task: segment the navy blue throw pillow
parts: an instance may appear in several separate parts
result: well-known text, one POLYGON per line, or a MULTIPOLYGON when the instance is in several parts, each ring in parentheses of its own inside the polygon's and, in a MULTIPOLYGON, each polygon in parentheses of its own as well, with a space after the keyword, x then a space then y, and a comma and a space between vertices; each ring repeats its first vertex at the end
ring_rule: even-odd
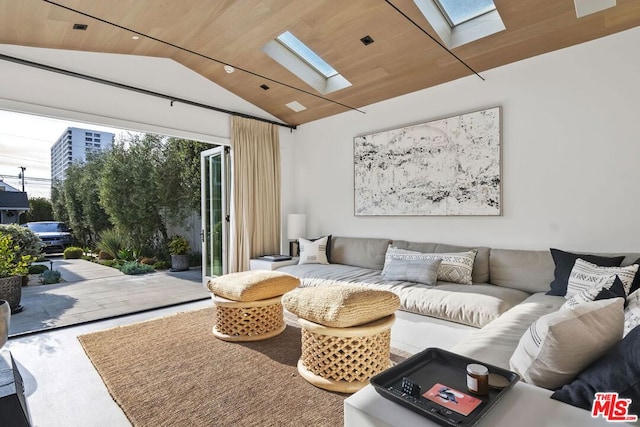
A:
MULTIPOLYGON (((631 285, 630 291, 629 294, 640 288, 640 271, 638 271, 631 285)), ((640 266, 640 258, 633 262, 633 264, 639 264, 640 266)))
POLYGON ((616 275, 615 279, 612 285, 609 289, 602 289, 599 294, 595 297, 595 301, 606 299, 615 298, 620 297, 625 298, 625 307, 626 305, 626 294, 623 283, 617 275, 616 275))
POLYGON ((584 370, 570 383, 565 385, 553 393, 551 398, 558 400, 583 409, 591 410, 594 398, 596 392, 617 392, 620 398, 627 398, 632 400, 628 408, 630 415, 640 415, 640 327, 636 327, 621 341, 613 347, 603 356, 584 370))
POLYGON ((579 258, 602 267, 616 267, 620 266, 625 256, 613 257, 607 257, 585 254, 576 254, 552 248, 550 250, 555 264, 554 279, 550 285, 550 290, 546 293, 547 295, 566 296, 568 280, 576 260, 579 258))

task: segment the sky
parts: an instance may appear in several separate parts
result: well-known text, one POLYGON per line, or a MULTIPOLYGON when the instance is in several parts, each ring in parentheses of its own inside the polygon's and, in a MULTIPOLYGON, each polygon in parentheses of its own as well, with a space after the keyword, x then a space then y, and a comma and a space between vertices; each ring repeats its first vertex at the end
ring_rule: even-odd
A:
POLYGON ((110 132, 117 136, 126 131, 119 129, 65 120, 55 119, 0 110, 0 178, 7 184, 20 190, 23 182, 18 177, 21 172, 20 166, 26 167, 25 174, 25 189, 29 197, 43 197, 50 198, 50 148, 68 127, 75 127, 110 132))

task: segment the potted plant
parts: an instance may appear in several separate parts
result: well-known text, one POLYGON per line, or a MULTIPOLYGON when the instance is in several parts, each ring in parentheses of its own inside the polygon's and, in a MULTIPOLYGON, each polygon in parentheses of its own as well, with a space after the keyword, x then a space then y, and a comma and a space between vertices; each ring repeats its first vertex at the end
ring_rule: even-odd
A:
POLYGON ((184 237, 177 235, 175 235, 170 238, 168 245, 168 248, 171 255, 171 262, 172 266, 171 271, 184 271, 189 269, 189 260, 190 246, 188 240, 184 237))
POLYGON ((28 268, 30 264, 35 258, 30 255, 22 255, 19 246, 13 243, 13 239, 7 234, 0 234, 0 300, 6 300, 9 304, 12 313, 16 313, 22 310, 22 306, 20 306, 22 282, 22 277, 28 273, 28 268))

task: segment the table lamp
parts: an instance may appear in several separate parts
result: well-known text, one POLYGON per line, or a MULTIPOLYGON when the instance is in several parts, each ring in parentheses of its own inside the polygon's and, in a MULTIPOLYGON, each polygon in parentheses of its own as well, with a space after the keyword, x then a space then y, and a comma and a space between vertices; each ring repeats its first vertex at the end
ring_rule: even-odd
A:
POLYGON ((299 243, 295 253, 293 247, 295 242, 297 242, 300 237, 304 237, 306 232, 306 214, 288 214, 287 223, 287 238, 289 241, 289 255, 296 256, 299 252, 299 243))

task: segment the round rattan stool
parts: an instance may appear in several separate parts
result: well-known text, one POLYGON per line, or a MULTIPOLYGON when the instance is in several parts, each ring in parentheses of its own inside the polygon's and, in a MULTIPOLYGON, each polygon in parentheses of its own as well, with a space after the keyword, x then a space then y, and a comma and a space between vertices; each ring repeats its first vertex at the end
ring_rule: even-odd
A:
POLYGON ((215 295, 211 297, 215 307, 215 323, 213 327, 213 333, 217 338, 227 341, 256 341, 271 338, 283 332, 286 327, 283 315, 283 307, 281 303, 281 296, 271 298, 263 300, 246 302, 229 300, 215 295))
POLYGON ((368 384, 370 378, 391 366, 390 355, 390 330, 396 316, 392 314, 383 318, 363 325, 341 328, 329 327, 318 324, 302 318, 298 319, 302 329, 302 355, 297 364, 299 374, 310 383, 318 387, 331 391, 346 393, 354 393, 368 384))

